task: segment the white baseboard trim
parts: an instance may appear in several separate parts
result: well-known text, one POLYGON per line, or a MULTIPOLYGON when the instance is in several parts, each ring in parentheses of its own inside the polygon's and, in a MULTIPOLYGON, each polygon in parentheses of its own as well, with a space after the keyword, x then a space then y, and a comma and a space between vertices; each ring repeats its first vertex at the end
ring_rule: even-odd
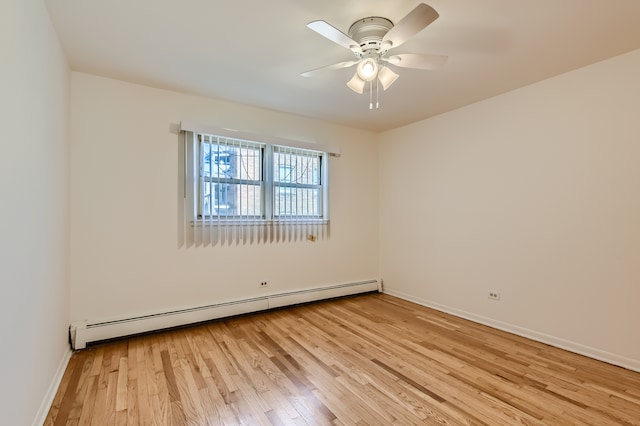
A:
POLYGON ((478 323, 536 341, 591 358, 628 369, 633 371, 640 372, 640 361, 616 354, 605 351, 568 340, 511 324, 468 312, 416 297, 392 289, 384 288, 383 293, 443 312, 478 323))
POLYGON ((73 350, 85 349, 87 343, 94 342, 187 325, 222 318, 267 310, 287 306, 356 294, 381 290, 380 281, 375 279, 365 281, 346 283, 267 295, 253 298, 184 308, 124 318, 113 318, 106 320, 92 320, 73 322, 70 327, 70 334, 73 350))
POLYGON ((68 348, 63 355, 52 381, 48 389, 31 426, 43 426, 57 392, 67 367, 72 355, 72 351, 68 348))

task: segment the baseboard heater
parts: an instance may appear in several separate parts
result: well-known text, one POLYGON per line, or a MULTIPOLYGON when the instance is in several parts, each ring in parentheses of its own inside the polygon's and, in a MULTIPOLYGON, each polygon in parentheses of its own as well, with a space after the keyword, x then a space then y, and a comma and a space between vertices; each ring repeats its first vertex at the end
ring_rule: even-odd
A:
POLYGON ((380 281, 376 280, 364 281, 302 290, 269 295, 253 298, 146 315, 99 322, 80 321, 70 324, 70 338, 72 349, 77 350, 86 348, 87 343, 95 342, 197 323, 205 321, 293 305, 338 297, 376 291, 382 292, 380 281))

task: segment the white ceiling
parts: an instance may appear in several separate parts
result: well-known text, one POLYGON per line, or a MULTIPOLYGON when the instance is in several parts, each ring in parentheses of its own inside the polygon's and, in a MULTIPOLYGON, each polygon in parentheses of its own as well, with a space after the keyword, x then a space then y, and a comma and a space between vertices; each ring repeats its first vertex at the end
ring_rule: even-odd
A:
POLYGON ((400 77, 388 91, 380 93, 380 110, 368 110, 368 94, 357 95, 345 85, 354 72, 353 68, 333 71, 311 78, 300 77, 300 72, 355 58, 350 51, 324 38, 306 27, 307 22, 323 19, 345 33, 353 22, 363 17, 382 16, 396 22, 419 4, 417 0, 113 0, 45 0, 72 69, 137 83, 207 96, 379 131, 390 129, 416 121, 626 52, 640 48, 640 0, 432 0, 426 2, 439 12, 440 18, 392 53, 431 53, 449 55, 449 61, 440 71, 396 69, 400 77))

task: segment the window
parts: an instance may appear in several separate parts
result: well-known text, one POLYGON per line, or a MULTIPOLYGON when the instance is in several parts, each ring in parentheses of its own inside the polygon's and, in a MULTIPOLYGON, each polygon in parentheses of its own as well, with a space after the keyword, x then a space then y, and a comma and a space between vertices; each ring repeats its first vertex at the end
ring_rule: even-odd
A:
POLYGON ((322 154, 317 152, 279 147, 274 147, 273 159, 274 169, 274 185, 275 189, 273 215, 277 218, 297 217, 312 218, 322 218, 322 209, 323 189, 321 178, 322 154))
POLYGON ((264 217, 262 212, 263 186, 263 171, 262 162, 264 148, 258 144, 239 143, 221 138, 201 137, 199 143, 200 174, 199 178, 199 202, 198 217, 203 218, 219 217, 253 219, 264 217))
POLYGON ((257 240, 308 239, 314 241, 318 237, 326 236, 328 223, 328 153, 320 151, 229 137, 187 132, 186 178, 185 187, 193 189, 186 192, 187 206, 192 206, 192 213, 187 213, 193 227, 203 240, 221 241, 257 240), (191 175, 194 181, 189 183, 191 175))

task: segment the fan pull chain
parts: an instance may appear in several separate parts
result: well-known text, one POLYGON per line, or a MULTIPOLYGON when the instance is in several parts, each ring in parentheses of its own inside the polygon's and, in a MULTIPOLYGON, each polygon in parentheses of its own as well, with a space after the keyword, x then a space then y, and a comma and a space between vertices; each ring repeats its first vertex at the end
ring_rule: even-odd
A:
MULTIPOLYGON (((375 108, 379 110, 379 83, 377 78, 375 79, 376 99, 375 108)), ((370 95, 370 102, 369 109, 372 110, 373 108, 373 81, 369 82, 370 87, 369 91, 370 95)))

